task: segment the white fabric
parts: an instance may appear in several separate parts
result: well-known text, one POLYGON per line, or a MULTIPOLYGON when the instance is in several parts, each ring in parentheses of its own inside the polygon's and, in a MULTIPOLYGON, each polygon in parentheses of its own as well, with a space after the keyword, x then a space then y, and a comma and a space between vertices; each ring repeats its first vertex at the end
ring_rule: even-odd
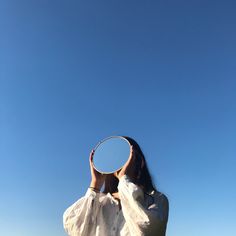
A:
POLYGON ((128 176, 124 175, 120 179, 118 186, 119 196, 120 196, 121 210, 119 210, 119 205, 117 200, 110 194, 98 193, 89 188, 84 196, 78 200, 65 211, 63 217, 63 222, 65 230, 69 236, 165 236, 166 226, 168 219, 168 201, 165 195, 159 192, 152 192, 151 197, 143 192, 143 190, 138 186, 131 182, 128 176))

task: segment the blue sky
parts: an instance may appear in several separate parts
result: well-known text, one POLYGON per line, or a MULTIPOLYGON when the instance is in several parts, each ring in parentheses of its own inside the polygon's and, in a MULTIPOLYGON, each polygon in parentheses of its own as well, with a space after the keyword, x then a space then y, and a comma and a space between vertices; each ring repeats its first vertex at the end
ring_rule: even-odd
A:
POLYGON ((102 139, 111 135, 127 135, 137 140, 144 152, 154 180, 158 188, 168 196, 170 203, 170 214, 167 236, 208 236, 235 235, 236 199, 235 179, 236 151, 236 65, 236 2, 231 0, 167 1, 56 1, 2 0, 0 10, 0 143, 0 235, 9 236, 65 236, 62 224, 62 214, 67 207, 85 194, 90 181, 88 159, 91 149, 102 139))

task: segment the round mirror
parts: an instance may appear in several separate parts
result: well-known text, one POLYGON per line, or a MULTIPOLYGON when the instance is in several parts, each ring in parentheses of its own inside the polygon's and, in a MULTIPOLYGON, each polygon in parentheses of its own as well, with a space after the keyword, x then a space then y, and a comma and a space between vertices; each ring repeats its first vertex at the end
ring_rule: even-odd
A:
POLYGON ((95 150, 93 158, 93 161, 94 167, 98 172, 106 174, 110 174, 115 172, 122 168, 122 167, 127 161, 129 157, 130 153, 130 144, 127 139, 121 136, 111 136, 107 138, 98 143, 94 149, 95 150))

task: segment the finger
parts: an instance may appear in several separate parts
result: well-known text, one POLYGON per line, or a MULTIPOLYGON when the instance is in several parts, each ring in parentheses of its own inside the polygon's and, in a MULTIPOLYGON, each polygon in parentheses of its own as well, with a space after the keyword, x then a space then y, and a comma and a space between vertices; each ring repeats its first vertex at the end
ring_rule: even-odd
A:
POLYGON ((95 171, 94 170, 93 159, 93 156, 92 151, 89 158, 89 162, 91 170, 95 171))
POLYGON ((132 163, 134 153, 133 152, 133 148, 131 145, 130 155, 127 161, 123 167, 122 169, 123 169, 130 165, 131 161, 132 163))
POLYGON ((130 158, 131 158, 134 152, 133 144, 132 146, 131 144, 130 153, 130 158))
POLYGON ((114 172, 114 176, 118 178, 118 177, 120 170, 116 172, 114 172))
POLYGON ((136 156, 136 151, 133 146, 132 144, 131 148, 130 155, 128 162, 130 162, 134 160, 136 156))
POLYGON ((91 162, 93 159, 93 158, 95 150, 92 150, 90 153, 90 158, 89 158, 91 162))

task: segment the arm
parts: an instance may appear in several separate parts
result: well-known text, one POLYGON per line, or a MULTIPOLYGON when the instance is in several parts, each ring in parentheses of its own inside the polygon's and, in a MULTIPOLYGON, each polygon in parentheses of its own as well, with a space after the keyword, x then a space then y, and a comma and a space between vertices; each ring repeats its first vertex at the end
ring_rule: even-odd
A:
POLYGON ((160 233, 165 231, 166 225, 168 218, 168 200, 165 195, 161 194, 159 197, 155 197, 154 203, 149 206, 145 206, 144 195, 143 190, 138 186, 131 182, 127 175, 123 175, 120 179, 119 185, 118 186, 119 194, 121 202, 123 214, 130 230, 135 235, 157 235, 160 233))
MULTIPOLYGON (((166 225, 168 218, 168 200, 165 195, 161 194, 160 195, 156 194, 154 197, 154 203, 149 206, 145 201, 143 189, 134 183, 136 178, 134 168, 137 158, 143 158, 142 156, 138 156, 138 154, 131 144, 131 149, 130 156, 128 160, 121 170, 115 173, 115 175, 119 180, 118 189, 124 216, 129 228, 131 233, 135 232, 135 235, 149 235, 147 236, 156 235, 165 235, 165 231, 166 225)), ((140 170, 142 172, 142 165, 140 170)), ((144 159, 142 164, 144 164, 144 159)))
POLYGON ((64 228, 68 235, 71 235, 86 236, 92 233, 95 229, 95 225, 96 219, 98 212, 100 203, 99 202, 99 198, 101 194, 102 193, 98 193, 93 190, 89 188, 86 193, 84 197, 81 198, 72 205, 64 212, 63 217, 63 222, 64 228))
POLYGON ((101 202, 102 201, 100 197, 103 195, 100 191, 102 185, 105 177, 94 169, 92 161, 94 153, 94 150, 91 151, 89 160, 91 173, 91 180, 90 187, 87 191, 84 197, 83 197, 77 201, 71 206, 66 210, 63 216, 63 221, 64 227, 68 235, 75 236, 75 235, 82 236, 93 235, 96 229, 96 221, 98 212, 100 208, 101 202))

